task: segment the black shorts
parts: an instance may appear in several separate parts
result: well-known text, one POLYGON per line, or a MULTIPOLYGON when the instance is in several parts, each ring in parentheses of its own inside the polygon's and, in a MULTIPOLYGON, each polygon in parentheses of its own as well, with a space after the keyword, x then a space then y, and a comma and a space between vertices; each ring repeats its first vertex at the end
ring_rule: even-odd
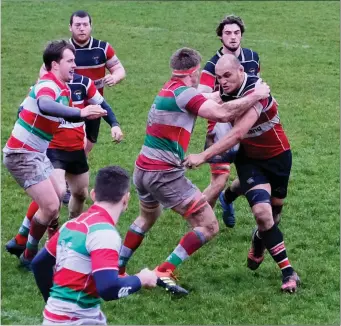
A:
POLYGON ((96 144, 100 128, 101 118, 97 118, 99 119, 90 120, 86 120, 85 123, 85 130, 86 136, 89 141, 96 144))
POLYGON ((292 157, 291 150, 288 150, 272 158, 264 160, 253 159, 246 156, 241 145, 241 147, 236 156, 235 164, 240 181, 242 192, 245 193, 256 185, 269 183, 271 186, 271 196, 282 199, 286 197, 289 179, 292 163, 292 157))
POLYGON ((75 175, 79 175, 88 172, 89 168, 84 150, 68 151, 61 150, 57 149, 47 149, 46 154, 55 169, 60 169, 64 170, 68 173, 75 175))

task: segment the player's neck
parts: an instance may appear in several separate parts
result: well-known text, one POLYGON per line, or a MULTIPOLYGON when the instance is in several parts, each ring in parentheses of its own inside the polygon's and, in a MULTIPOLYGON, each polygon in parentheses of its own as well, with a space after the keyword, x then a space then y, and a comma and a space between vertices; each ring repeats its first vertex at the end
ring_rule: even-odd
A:
POLYGON ((239 47, 236 51, 232 52, 234 51, 231 51, 224 46, 223 47, 223 51, 222 49, 223 54, 231 54, 237 57, 239 57, 239 56, 241 52, 241 47, 239 47))
POLYGON ((63 80, 60 76, 58 72, 54 71, 51 70, 51 72, 54 76, 62 85, 66 85, 66 81, 63 80))
POLYGON ((98 202, 95 201, 94 204, 101 207, 106 210, 112 219, 115 225, 116 225, 119 219, 120 213, 121 215, 122 208, 120 204, 113 204, 104 201, 98 202))
POLYGON ((81 47, 83 47, 88 44, 91 38, 90 36, 90 38, 86 40, 87 41, 81 43, 77 41, 73 38, 72 39, 73 42, 77 45, 81 47))

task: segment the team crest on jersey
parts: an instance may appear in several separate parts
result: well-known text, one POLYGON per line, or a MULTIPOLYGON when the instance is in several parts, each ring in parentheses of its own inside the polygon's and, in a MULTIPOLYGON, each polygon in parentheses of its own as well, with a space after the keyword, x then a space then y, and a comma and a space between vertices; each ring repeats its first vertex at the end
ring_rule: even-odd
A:
POLYGON ((75 90, 77 91, 73 91, 75 92, 73 93, 76 98, 76 99, 80 101, 82 98, 82 92, 79 90, 75 90))
POLYGON ((250 74, 255 74, 255 69, 253 68, 252 67, 249 71, 250 74))
POLYGON ((98 56, 93 56, 93 58, 91 59, 93 59, 95 64, 99 64, 100 62, 100 57, 98 56))

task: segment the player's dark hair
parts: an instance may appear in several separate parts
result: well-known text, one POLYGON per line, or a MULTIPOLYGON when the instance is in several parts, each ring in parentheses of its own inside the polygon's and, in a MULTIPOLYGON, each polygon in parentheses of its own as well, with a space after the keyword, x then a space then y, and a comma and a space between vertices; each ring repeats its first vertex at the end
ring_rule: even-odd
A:
POLYGON ((67 41, 63 40, 58 40, 54 41, 51 41, 46 47, 43 53, 43 60, 46 70, 49 71, 52 69, 52 62, 54 61, 58 63, 59 63, 62 58, 63 58, 63 54, 66 49, 68 49, 74 53, 72 54, 75 54, 75 50, 74 46, 67 41))
POLYGON ((245 31, 245 25, 242 19, 238 16, 232 15, 228 15, 221 21, 216 29, 216 32, 217 36, 221 37, 222 35, 223 30, 225 26, 226 25, 235 24, 239 26, 242 36, 245 31))
POLYGON ((90 14, 88 12, 81 10, 79 10, 73 13, 72 14, 70 18, 70 25, 74 24, 73 23, 73 19, 74 17, 78 17, 82 18, 89 17, 89 21, 90 25, 92 24, 92 20, 90 14))
POLYGON ((201 56, 199 52, 193 49, 184 47, 184 48, 179 49, 171 56, 170 63, 170 67, 174 70, 186 70, 197 66, 200 65, 201 61, 201 56))
POLYGON ((125 194, 129 191, 130 185, 130 178, 128 172, 124 169, 118 166, 109 166, 103 168, 99 170, 96 176, 94 189, 95 191, 96 201, 100 201, 109 202, 114 204, 119 202, 125 194))

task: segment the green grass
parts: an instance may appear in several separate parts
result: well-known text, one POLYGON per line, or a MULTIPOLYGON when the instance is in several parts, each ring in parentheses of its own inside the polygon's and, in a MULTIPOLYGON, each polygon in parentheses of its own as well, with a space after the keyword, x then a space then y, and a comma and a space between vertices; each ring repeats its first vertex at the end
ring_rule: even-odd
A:
MULTIPOLYGON (((108 127, 103 122, 99 142, 90 156, 91 184, 97 170, 105 165, 118 164, 132 172, 135 160, 143 140, 147 113, 154 97, 162 84, 169 76, 168 60, 171 54, 179 47, 190 46, 200 51, 205 61, 211 57, 220 45, 215 36, 215 27, 224 14, 233 13, 241 15, 247 26, 243 44, 256 50, 261 58, 262 76, 271 87, 272 93, 278 101, 281 118, 292 145, 293 166, 288 195, 281 225, 291 262, 301 276, 303 284, 297 296, 280 294, 280 273, 268 254, 258 272, 250 272, 245 266, 251 231, 254 223, 245 199, 238 199, 236 203, 237 225, 233 230, 228 230, 221 224, 220 234, 179 268, 181 284, 192 291, 185 299, 174 300, 160 289, 146 290, 122 300, 103 304, 103 308, 110 324, 318 324, 340 324, 339 287, 339 249, 340 245, 339 202, 339 47, 339 2, 161 2, 57 1, 15 1, 3 0, 2 5, 2 147, 6 141, 14 124, 17 108, 32 83, 36 80, 42 61, 42 51, 48 40, 69 37, 68 20, 71 12, 83 8, 93 15, 95 37, 110 41, 127 71, 127 79, 112 89, 107 89, 105 96, 114 108, 125 134, 125 141, 119 145, 113 145, 110 140, 108 127)), ((17 260, 2 250, 2 324, 39 324, 42 320, 43 301, 34 283, 33 276, 19 269, 17 260)), ((166 211, 129 264, 129 272, 134 273, 146 266, 153 268, 167 257, 188 227, 178 215, 166 211)), ((4 169, 2 169, 1 248, 16 233, 30 200, 4 169)), ((122 237, 138 212, 137 196, 133 191, 129 211, 121 217, 119 227, 122 237)), ((197 152, 202 149, 206 125, 205 121, 198 119, 189 152, 197 152)), ((209 170, 207 164, 198 170, 189 172, 188 176, 203 190, 209 182, 209 170)), ((66 219, 66 209, 62 210, 62 220, 66 219)), ((219 217, 221 212, 217 207, 216 212, 219 217)))

